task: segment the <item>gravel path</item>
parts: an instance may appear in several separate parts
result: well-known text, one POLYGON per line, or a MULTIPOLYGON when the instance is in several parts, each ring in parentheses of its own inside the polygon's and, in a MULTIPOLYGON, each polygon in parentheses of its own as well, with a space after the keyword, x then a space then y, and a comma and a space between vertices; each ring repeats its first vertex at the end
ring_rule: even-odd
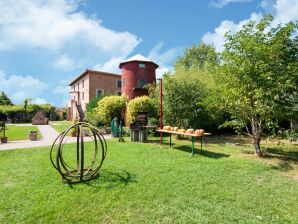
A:
MULTIPOLYGON (((37 126, 43 137, 42 139, 38 139, 37 141, 24 140, 16 141, 10 141, 6 144, 0 143, 0 150, 8 150, 22 148, 31 148, 45 146, 51 146, 56 138, 59 134, 55 129, 50 126, 52 125, 37 125, 37 126)), ((71 137, 70 136, 66 143, 76 142, 76 137, 71 137)), ((105 139, 110 139, 112 135, 105 135, 105 139)), ((85 137, 85 141, 88 141, 93 140, 88 137, 85 137)))

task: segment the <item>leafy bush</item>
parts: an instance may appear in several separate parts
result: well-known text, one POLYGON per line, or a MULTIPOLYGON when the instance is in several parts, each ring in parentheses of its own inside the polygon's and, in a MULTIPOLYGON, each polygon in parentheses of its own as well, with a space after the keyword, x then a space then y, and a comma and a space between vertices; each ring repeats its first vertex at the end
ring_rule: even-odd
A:
POLYGON ((285 131, 284 132, 287 138, 290 142, 293 142, 298 140, 298 131, 296 131, 292 129, 289 129, 285 131))
POLYGON ((49 104, 39 104, 41 105, 35 104, 29 104, 26 111, 23 105, 4 105, 6 106, 0 105, 0 114, 5 115, 8 117, 6 118, 13 120, 14 122, 23 121, 25 117, 25 114, 28 113, 28 117, 29 121, 38 111, 43 111, 46 115, 48 117, 50 116, 51 112, 55 111, 55 107, 49 104))
POLYGON ((149 117, 154 118, 158 117, 158 102, 155 100, 146 96, 140 96, 142 97, 138 97, 132 100, 128 103, 127 120, 130 123, 134 121, 137 114, 137 112, 147 112, 149 117))
POLYGON ((121 114, 121 109, 122 111, 125 107, 127 102, 128 102, 128 98, 125 96, 108 96, 106 97, 105 97, 99 101, 98 100, 98 105, 96 109, 95 110, 98 117, 98 121, 104 124, 105 125, 109 125, 113 118, 116 117, 120 118, 121 114))

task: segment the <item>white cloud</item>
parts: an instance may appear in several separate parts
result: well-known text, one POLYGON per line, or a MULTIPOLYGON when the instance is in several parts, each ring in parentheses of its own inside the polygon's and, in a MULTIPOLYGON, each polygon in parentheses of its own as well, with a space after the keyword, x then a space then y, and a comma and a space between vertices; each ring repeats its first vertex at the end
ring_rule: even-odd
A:
POLYGON ((162 78, 165 73, 167 73, 171 72, 169 68, 165 67, 161 67, 163 68, 157 68, 156 71, 156 77, 157 79, 162 78))
POLYGON ((13 50, 18 50, 26 48, 39 48, 49 50, 58 50, 70 44, 71 42, 71 47, 86 45, 111 55, 120 54, 126 54, 134 49, 141 41, 141 40, 134 35, 128 32, 117 32, 102 26, 101 22, 93 17, 89 17, 82 12, 78 11, 78 1, 54 0, 49 1, 39 0, 20 0, 0 1, 0 50, 4 51, 13 50))
POLYGON ((163 42, 160 42, 149 51, 148 58, 150 59, 159 65, 159 67, 156 71, 156 74, 157 78, 161 78, 163 74, 169 72, 173 70, 172 66, 174 62, 177 58, 180 52, 181 53, 182 52, 184 48, 183 47, 179 47, 171 48, 163 52, 162 53, 162 49, 164 44, 163 42))
POLYGON ((48 103, 48 101, 42 98, 38 97, 34 99, 33 98, 32 103, 37 104, 44 104, 48 103))
POLYGON ((61 55, 54 63, 54 67, 55 67, 64 71, 70 71, 74 69, 75 65, 75 64, 74 60, 69 57, 68 55, 64 54, 65 55, 61 55))
MULTIPOLYGON (((225 20, 221 22, 219 26, 215 28, 213 32, 209 32, 203 35, 202 40, 205 43, 214 45, 217 51, 221 52, 224 48, 225 39, 224 36, 227 31, 234 33, 240 30, 242 26, 250 20, 258 21, 264 16, 260 13, 252 13, 249 19, 246 19, 236 23, 230 20, 225 20)), ((276 25, 280 23, 286 23, 286 22, 298 20, 298 0, 276 0, 275 4, 268 0, 263 0, 260 5, 264 10, 268 12, 268 11, 274 15, 274 20, 271 25, 276 25)))
POLYGON ((286 23, 290 21, 298 20, 298 1, 296 0, 277 0, 276 3, 275 5, 274 3, 275 15, 275 24, 280 23, 286 23))
POLYGON ((222 21, 219 27, 215 28, 214 32, 209 32, 203 35, 202 40, 204 43, 209 44, 213 44, 217 51, 221 52, 224 48, 225 39, 224 35, 229 31, 233 33, 234 33, 240 30, 242 26, 248 22, 250 20, 258 21, 262 18, 261 14, 252 13, 249 19, 247 19, 243 20, 238 23, 232 22, 234 21, 226 20, 222 21))
POLYGON ((44 92, 48 87, 48 85, 37 79, 31 76, 27 76, 11 75, 7 79, 5 73, 0 71, 0 89, 6 93, 13 101, 15 103, 19 103, 23 102, 25 98, 30 98, 35 99, 40 97, 38 96, 44 92))
POLYGON ((102 64, 95 64, 93 68, 93 69, 101 71, 114 73, 119 74, 121 73, 119 67, 120 62, 124 61, 126 59, 123 57, 112 57, 111 59, 106 62, 102 64))
POLYGON ((250 2, 253 0, 213 0, 209 2, 208 6, 216 8, 222 8, 231 3, 243 3, 250 2))

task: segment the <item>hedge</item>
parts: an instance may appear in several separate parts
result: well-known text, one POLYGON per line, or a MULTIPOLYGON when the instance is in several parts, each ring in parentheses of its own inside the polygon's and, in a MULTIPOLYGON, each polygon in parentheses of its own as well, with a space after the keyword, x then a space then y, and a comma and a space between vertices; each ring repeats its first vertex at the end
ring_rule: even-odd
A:
POLYGON ((147 97, 149 96, 140 96, 142 97, 138 97, 132 100, 128 103, 127 117, 127 121, 130 123, 134 121, 138 112, 147 112, 149 118, 157 118, 158 116, 158 101, 157 103, 154 99, 147 97))
POLYGON ((54 111, 55 111, 55 107, 49 104, 29 104, 27 108, 27 117, 26 115, 26 113, 25 109, 23 105, 4 105, 6 106, 1 105, 0 108, 0 114, 8 116, 6 117, 16 122, 21 121, 23 121, 26 116, 27 118, 26 120, 31 119, 38 111, 42 111, 47 115, 45 116, 49 117, 51 112, 54 111))
POLYGON ((99 122, 104 124, 105 125, 109 125, 113 118, 117 117, 119 118, 121 114, 121 109, 122 111, 125 107, 127 102, 128 102, 128 98, 125 96, 109 96, 105 97, 99 101, 98 100, 98 105, 95 111, 98 117, 99 122))

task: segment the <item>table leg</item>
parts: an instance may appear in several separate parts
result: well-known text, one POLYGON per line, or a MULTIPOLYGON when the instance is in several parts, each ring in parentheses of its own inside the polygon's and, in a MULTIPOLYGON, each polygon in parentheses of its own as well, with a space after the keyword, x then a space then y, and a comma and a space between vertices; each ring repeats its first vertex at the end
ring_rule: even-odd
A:
POLYGON ((194 149, 195 137, 191 137, 192 141, 192 152, 190 156, 191 157, 195 154, 194 149))
POLYGON ((170 134, 170 148, 172 144, 171 137, 171 132, 170 134))
POLYGON ((203 142, 203 136, 200 137, 201 147, 201 155, 203 152, 202 148, 203 142))

